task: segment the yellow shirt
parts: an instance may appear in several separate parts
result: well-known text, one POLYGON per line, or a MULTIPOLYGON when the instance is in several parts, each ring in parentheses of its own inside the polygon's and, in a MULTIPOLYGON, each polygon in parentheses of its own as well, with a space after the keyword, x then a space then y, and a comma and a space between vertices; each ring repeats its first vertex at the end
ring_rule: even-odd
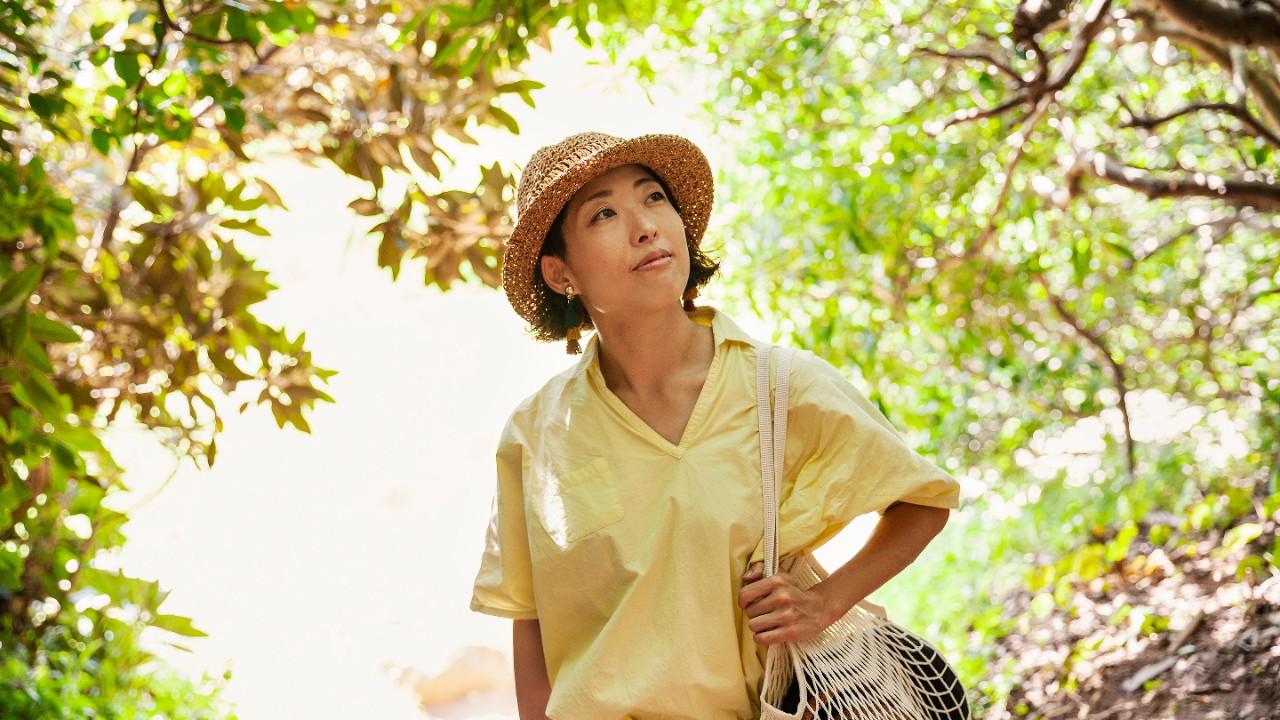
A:
MULTIPOLYGON (((546 714, 554 720, 682 718, 714 720, 758 717, 765 646, 757 645, 736 600, 748 562, 761 559, 763 525, 753 340, 716 308, 702 306, 689 316, 714 331, 715 353, 680 444, 672 444, 644 422, 607 388, 597 362, 598 337, 593 335, 576 365, 558 374, 516 407, 502 432, 497 453, 497 487, 492 513, 470 609, 510 619, 539 619, 551 692, 546 714)), ((832 364, 801 349, 793 359, 784 470, 779 492, 779 555, 815 549, 860 514, 883 511, 896 500, 951 509, 959 506, 959 483, 911 449, 878 410, 832 364)))

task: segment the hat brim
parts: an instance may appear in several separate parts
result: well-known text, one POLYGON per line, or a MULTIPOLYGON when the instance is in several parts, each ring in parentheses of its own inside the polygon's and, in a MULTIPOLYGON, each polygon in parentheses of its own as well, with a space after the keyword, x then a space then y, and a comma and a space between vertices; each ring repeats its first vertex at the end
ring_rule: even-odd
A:
POLYGON ((581 187, 599 174, 620 166, 635 163, 648 167, 665 181, 674 195, 689 240, 695 247, 699 246, 707 226, 714 201, 714 178, 707 158, 693 142, 681 136, 668 134, 648 134, 624 140, 589 157, 544 189, 520 217, 507 242, 502 273, 502 283, 510 303, 520 316, 533 325, 540 321, 540 310, 545 300, 543 286, 535 281, 542 244, 553 222, 564 205, 581 187))

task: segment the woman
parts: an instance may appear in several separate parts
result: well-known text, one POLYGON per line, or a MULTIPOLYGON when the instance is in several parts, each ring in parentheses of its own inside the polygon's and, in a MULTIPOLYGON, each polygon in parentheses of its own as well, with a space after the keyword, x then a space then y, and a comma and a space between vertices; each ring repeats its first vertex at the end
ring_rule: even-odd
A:
POLYGON ((831 365, 808 351, 798 351, 792 368, 788 439, 779 494, 779 554, 787 556, 818 547, 858 515, 875 510, 882 516, 866 547, 819 585, 802 592, 784 571, 762 580, 763 533, 753 339, 715 308, 693 306, 693 298, 719 267, 699 249, 713 202, 712 174, 705 156, 687 138, 651 134, 628 140, 588 131, 537 151, 524 171, 517 190, 518 220, 507 247, 502 281, 510 302, 542 341, 566 339, 569 353, 578 353, 581 330, 596 329, 578 362, 519 403, 504 426, 497 452, 497 492, 470 608, 512 619, 515 680, 521 718, 614 720, 618 718, 757 718, 765 652, 770 645, 812 637, 909 564, 940 530, 958 501, 958 483, 911 450, 878 410, 831 365))

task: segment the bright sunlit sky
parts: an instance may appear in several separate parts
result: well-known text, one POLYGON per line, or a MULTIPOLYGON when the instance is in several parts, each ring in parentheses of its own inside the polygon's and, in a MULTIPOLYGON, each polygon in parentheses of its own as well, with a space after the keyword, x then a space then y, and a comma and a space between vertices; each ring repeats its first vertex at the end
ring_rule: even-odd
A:
MULTIPOLYGON (((345 207, 368 189, 330 166, 310 168, 284 158, 264 161, 258 171, 281 192, 290 210, 263 213, 260 220, 272 237, 243 236, 239 247, 266 269, 279 289, 255 308, 262 321, 306 334, 314 364, 339 371, 326 388, 337 404, 319 404, 309 418, 313 434, 277 428, 266 406, 238 415, 239 403, 257 397, 255 386, 219 402, 226 423, 214 470, 203 473, 184 462, 162 492, 155 492, 175 469, 175 460, 146 432, 121 422, 111 428, 107 439, 134 492, 115 495, 108 504, 132 514, 119 564, 128 575, 157 580, 170 592, 162 611, 190 616, 209 638, 188 639, 157 632, 151 645, 169 662, 192 676, 233 671, 226 695, 243 719, 424 718, 409 690, 397 686, 387 667, 412 668, 426 679, 445 671, 464 647, 487 646, 507 656, 497 675, 509 676, 510 621, 473 613, 467 608, 495 490, 493 463, 499 433, 512 407, 574 361, 559 344, 537 345, 499 291, 461 284, 445 294, 422 286, 420 265, 408 260, 397 283, 376 266, 376 240, 365 233, 368 222, 345 207), (162 641, 174 639, 192 648, 191 654, 169 649, 162 641)), ((518 137, 490 127, 471 129, 480 146, 445 144, 460 163, 444 185, 465 190, 475 187, 481 166, 499 159, 508 170, 523 166, 537 148, 586 129, 624 136, 675 131, 702 147, 718 174, 733 172, 728 136, 712 134, 698 119, 702 81, 682 75, 650 100, 600 52, 585 50, 561 31, 550 54, 533 45, 527 75, 546 84, 531 109, 512 95, 502 105, 521 125, 518 137)), ((1160 424, 1140 423, 1143 432, 1185 432, 1200 421, 1147 396, 1135 397, 1135 417, 1164 418, 1160 424)), ((873 514, 860 519, 816 553, 832 569, 854 554, 875 523, 873 514)), ((772 321, 753 317, 711 284, 701 299, 728 311, 751 335, 770 339, 772 321)), ((1099 421, 1034 452, 1067 459, 1107 431, 1099 421)), ((483 707, 453 709, 436 717, 516 717, 509 694, 483 707)), ((1223 429, 1222 455, 1239 454, 1243 437, 1223 429)), ((1099 470, 1077 461, 1068 470, 1082 478, 1099 470)), ((736 272, 742 258, 723 258, 726 272, 736 272)), ((967 498, 977 493, 971 478, 960 477, 967 498)))

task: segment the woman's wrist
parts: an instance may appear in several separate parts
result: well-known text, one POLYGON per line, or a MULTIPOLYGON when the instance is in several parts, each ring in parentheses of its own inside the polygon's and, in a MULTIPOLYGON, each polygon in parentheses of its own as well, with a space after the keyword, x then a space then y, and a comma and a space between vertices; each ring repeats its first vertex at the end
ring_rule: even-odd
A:
POLYGON ((828 578, 814 585, 812 589, 817 592, 821 600, 822 615, 820 619, 824 630, 846 614, 861 598, 850 599, 844 596, 836 584, 831 582, 831 577, 828 578))

